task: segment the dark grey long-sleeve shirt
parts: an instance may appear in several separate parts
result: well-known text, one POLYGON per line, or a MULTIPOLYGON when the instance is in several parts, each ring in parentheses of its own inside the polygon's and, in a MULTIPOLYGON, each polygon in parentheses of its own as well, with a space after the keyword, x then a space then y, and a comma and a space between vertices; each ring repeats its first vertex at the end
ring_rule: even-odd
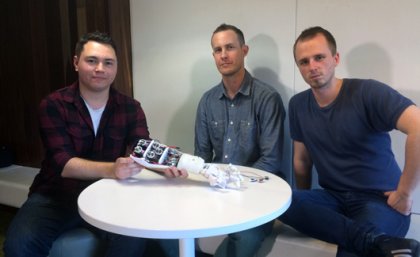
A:
POLYGON ((285 115, 284 108, 280 94, 272 87, 254 78, 247 71, 244 80, 239 91, 233 100, 228 98, 222 82, 205 93, 201 99, 198 106, 195 125, 195 155, 202 157, 206 162, 227 163, 253 167, 281 175, 281 156, 283 144, 283 127, 285 115))

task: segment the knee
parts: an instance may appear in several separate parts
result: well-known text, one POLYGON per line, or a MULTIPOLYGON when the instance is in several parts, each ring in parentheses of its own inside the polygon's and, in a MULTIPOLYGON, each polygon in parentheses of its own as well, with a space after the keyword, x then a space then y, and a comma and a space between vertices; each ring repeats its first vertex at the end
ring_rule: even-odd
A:
POLYGON ((9 228, 4 243, 4 249, 5 257, 12 257, 29 256, 34 253, 45 253, 45 255, 48 255, 49 248, 47 243, 39 238, 29 231, 23 231, 18 229, 14 230, 13 228, 9 228))
POLYGON ((260 229, 252 229, 239 232, 231 234, 229 234, 229 239, 236 242, 240 242, 243 245, 250 245, 259 244, 263 241, 266 236, 266 234, 262 228, 258 228, 260 229))

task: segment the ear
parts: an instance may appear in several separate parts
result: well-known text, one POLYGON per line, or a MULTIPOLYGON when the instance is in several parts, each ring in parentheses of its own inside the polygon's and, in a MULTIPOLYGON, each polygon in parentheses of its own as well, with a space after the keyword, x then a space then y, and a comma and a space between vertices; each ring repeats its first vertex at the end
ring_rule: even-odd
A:
POLYGON ((340 54, 337 52, 334 57, 335 62, 335 66, 337 66, 340 62, 340 54))
POLYGON ((79 60, 77 56, 75 55, 73 58, 73 64, 76 72, 77 70, 78 72, 78 64, 79 60))
POLYGON ((244 54, 244 56, 247 56, 249 50, 249 46, 245 44, 242 46, 242 50, 244 54))

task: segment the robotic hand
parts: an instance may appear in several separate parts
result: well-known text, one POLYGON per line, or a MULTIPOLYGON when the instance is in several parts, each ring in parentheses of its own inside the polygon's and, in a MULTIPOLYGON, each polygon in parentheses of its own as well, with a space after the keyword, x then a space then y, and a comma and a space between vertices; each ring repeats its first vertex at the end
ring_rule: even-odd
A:
POLYGON ((218 164, 205 163, 202 158, 181 152, 177 149, 169 147, 156 140, 148 140, 140 139, 132 152, 131 156, 135 161, 148 168, 154 169, 155 168, 159 169, 166 168, 170 166, 175 166, 180 169, 184 169, 191 173, 200 174, 207 178, 211 186, 223 188, 223 189, 227 188, 240 189, 243 179, 239 171, 234 165, 230 164, 224 169, 217 165, 218 164))

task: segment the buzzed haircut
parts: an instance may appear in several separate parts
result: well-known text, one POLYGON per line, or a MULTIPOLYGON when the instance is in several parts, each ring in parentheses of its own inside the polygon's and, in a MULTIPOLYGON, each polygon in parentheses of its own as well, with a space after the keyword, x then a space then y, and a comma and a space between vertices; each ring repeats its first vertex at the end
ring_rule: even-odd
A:
POLYGON ((75 50, 75 54, 78 58, 79 57, 82 51, 85 44, 90 41, 94 41, 100 43, 110 45, 114 50, 116 54, 117 52, 116 46, 115 44, 111 37, 106 33, 96 31, 94 32, 93 32, 82 35, 76 45, 75 50))
POLYGON ((308 28, 301 32, 301 33, 296 40, 293 47, 293 53, 295 57, 296 47, 296 46, 298 42, 308 40, 313 38, 319 34, 323 35, 326 39, 328 43, 332 55, 335 55, 337 51, 337 48, 335 39, 331 33, 327 30, 319 26, 314 26, 316 27, 312 27, 308 28))
POLYGON ((238 39, 241 46, 245 44, 245 40, 243 32, 238 28, 236 26, 224 23, 220 25, 213 31, 212 38, 216 33, 220 32, 230 30, 234 31, 236 34, 238 39))

